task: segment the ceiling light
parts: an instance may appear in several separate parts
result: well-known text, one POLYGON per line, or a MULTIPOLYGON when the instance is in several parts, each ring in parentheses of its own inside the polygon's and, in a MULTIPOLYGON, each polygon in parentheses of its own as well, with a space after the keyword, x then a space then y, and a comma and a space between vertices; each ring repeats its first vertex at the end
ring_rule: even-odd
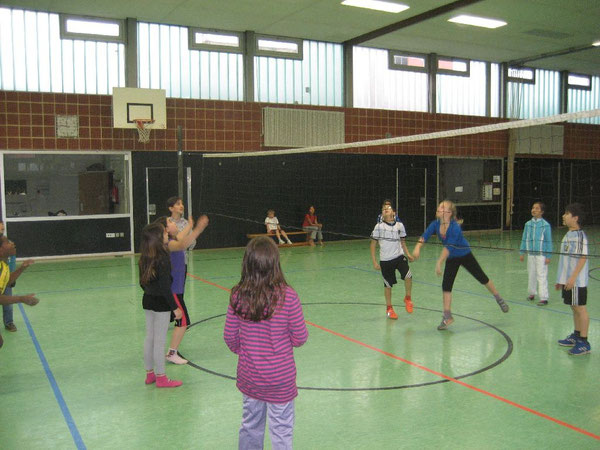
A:
POLYGON ((503 21, 499 20, 479 17, 467 15, 460 15, 455 17, 448 20, 450 22, 488 28, 494 29, 503 26, 508 24, 503 21))
POLYGON ((381 11, 393 13, 398 13, 410 8, 409 6, 402 4, 396 3, 377 0, 345 0, 341 2, 342 5, 351 6, 381 11))
POLYGON ((600 46, 600 41, 597 41, 592 44, 592 45, 597 47, 600 46))

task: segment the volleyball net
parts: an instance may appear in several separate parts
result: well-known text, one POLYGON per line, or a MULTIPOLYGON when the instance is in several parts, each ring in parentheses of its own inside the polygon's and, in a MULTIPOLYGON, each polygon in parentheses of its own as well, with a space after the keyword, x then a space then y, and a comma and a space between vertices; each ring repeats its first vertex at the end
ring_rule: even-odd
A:
MULTIPOLYGON (((530 210, 534 201, 541 201, 546 205, 544 217, 552 226, 555 253, 559 252, 559 243, 564 233, 561 217, 567 203, 580 202, 588 214, 583 229, 600 224, 600 217, 595 212, 600 210, 600 160, 567 159, 563 156, 565 135, 564 123, 600 115, 600 109, 588 111, 383 139, 301 148, 235 153, 205 153, 202 158, 201 209, 211 215, 211 227, 218 240, 232 246, 245 245, 247 234, 266 233, 264 222, 268 210, 274 210, 282 228, 287 231, 300 231, 309 206, 314 206, 326 241, 370 238, 385 198, 390 200, 407 231, 407 243, 411 247, 434 217, 438 202, 447 198, 456 203, 462 226, 472 247, 503 251, 518 251, 525 222, 531 218, 530 210), (504 141, 507 156, 471 157, 431 155, 431 151, 413 151, 421 147, 438 149, 437 154, 457 153, 443 149, 456 149, 464 139, 475 139, 482 147, 493 141, 504 141), (403 146, 410 146, 412 154, 403 154, 403 146)), ((590 256, 600 256, 596 241, 590 237, 590 256)))

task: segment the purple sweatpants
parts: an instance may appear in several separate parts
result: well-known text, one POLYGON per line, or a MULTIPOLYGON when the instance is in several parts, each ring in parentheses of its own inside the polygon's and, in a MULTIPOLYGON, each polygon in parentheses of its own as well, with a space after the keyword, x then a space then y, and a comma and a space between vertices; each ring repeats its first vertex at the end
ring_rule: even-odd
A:
POLYGON ((294 404, 293 400, 287 403, 281 404, 270 403, 262 401, 243 395, 243 414, 242 421, 239 432, 239 450, 250 450, 263 449, 264 445, 265 422, 268 415, 270 437, 273 450, 291 450, 293 446, 294 404))

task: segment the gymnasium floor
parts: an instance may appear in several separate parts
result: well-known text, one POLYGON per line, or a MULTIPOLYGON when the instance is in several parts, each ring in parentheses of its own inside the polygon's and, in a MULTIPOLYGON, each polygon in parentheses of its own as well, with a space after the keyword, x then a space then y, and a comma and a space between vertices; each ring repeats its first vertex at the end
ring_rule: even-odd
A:
MULTIPOLYGON (((393 299, 400 320, 386 319, 381 278, 370 262, 369 241, 330 242, 323 248, 298 247, 281 249, 282 263, 288 282, 299 292, 309 326, 310 340, 295 352, 301 389, 296 402, 295 449, 344 449, 451 448, 467 449, 564 448, 591 449, 600 447, 600 393, 598 386, 600 343, 600 305, 596 279, 590 278, 590 334, 593 354, 572 358, 555 341, 573 331, 571 313, 552 289, 549 306, 539 307, 526 300, 526 264, 519 262, 517 252, 475 249, 474 253, 511 307, 509 314, 503 314, 487 291, 461 269, 454 290, 455 323, 445 333, 435 330, 441 318, 441 281, 433 271, 439 248, 428 244, 418 262, 413 263, 415 312, 409 316, 402 307, 403 285, 396 286, 393 299)), ((2 332, 6 343, 0 351, 0 447, 4 449, 88 448, 93 449, 236 449, 242 398, 234 383, 236 360, 223 343, 222 332, 229 288, 238 281, 243 249, 194 251, 185 294, 193 324, 179 349, 192 364, 167 367, 168 376, 183 380, 183 387, 171 390, 145 386, 142 353, 145 328, 134 257, 38 262, 20 278, 15 293, 36 293, 41 301, 35 308, 15 306, 16 333, 2 332)), ((490 239, 500 246, 517 245, 505 235, 490 239)), ((549 278, 553 286, 557 257, 550 265, 549 278)), ((590 259, 591 277, 599 264, 597 259, 590 259)))

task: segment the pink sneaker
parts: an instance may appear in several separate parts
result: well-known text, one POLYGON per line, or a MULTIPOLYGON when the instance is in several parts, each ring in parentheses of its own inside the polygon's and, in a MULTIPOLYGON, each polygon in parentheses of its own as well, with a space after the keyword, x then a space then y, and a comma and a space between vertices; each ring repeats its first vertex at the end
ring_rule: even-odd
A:
POLYGON ((153 372, 147 372, 145 383, 147 385, 155 383, 156 379, 155 373, 153 372))
POLYGON ((182 381, 168 379, 166 375, 164 375, 156 377, 156 386, 159 388, 166 388, 177 387, 182 385, 182 381))

